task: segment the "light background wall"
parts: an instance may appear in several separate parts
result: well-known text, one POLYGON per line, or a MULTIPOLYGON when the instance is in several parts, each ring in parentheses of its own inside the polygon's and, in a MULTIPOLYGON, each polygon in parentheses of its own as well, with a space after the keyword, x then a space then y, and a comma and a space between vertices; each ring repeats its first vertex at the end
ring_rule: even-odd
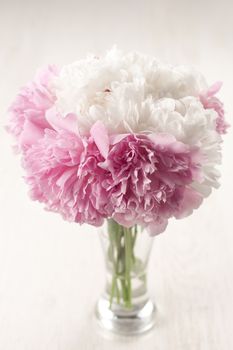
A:
POLYGON ((231 1, 147 0, 112 0, 82 1, 77 0, 19 1, 0 1, 0 213, 0 350, 81 350, 102 349, 195 350, 229 350, 233 348, 232 322, 233 308, 233 236, 232 219, 233 171, 232 154, 233 146, 232 131, 225 137, 221 188, 205 201, 204 205, 190 217, 180 221, 171 221, 166 232, 155 239, 149 271, 149 288, 158 306, 157 323, 154 331, 140 338, 122 338, 101 333, 92 318, 94 304, 104 287, 104 268, 101 248, 94 227, 65 223, 59 216, 43 211, 42 206, 29 200, 19 160, 11 151, 11 140, 2 127, 6 122, 6 110, 20 87, 31 79, 37 67, 48 63, 65 64, 84 56, 89 52, 100 54, 115 44, 125 51, 136 50, 155 55, 172 63, 186 63, 194 65, 205 74, 209 84, 221 79, 224 83, 220 96, 224 101, 228 120, 232 122, 233 108, 232 104, 233 58, 233 6, 231 1))

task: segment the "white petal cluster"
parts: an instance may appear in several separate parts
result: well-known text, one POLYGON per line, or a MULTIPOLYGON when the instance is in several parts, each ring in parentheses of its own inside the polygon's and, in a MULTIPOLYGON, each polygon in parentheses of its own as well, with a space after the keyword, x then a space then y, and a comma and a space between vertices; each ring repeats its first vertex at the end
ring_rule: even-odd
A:
POLYGON ((115 47, 102 57, 90 56, 86 59, 77 61, 72 64, 63 67, 59 75, 52 81, 52 88, 57 98, 56 107, 63 117, 70 113, 76 113, 78 126, 81 134, 88 134, 92 125, 98 120, 103 121, 110 133, 136 133, 163 132, 173 134, 178 140, 190 145, 200 147, 204 155, 203 164, 204 180, 202 184, 192 184, 205 196, 209 194, 213 186, 217 187, 217 179, 219 175, 215 168, 216 164, 220 162, 221 158, 220 147, 221 137, 215 130, 215 121, 217 116, 214 110, 204 108, 199 99, 200 93, 207 88, 206 82, 201 74, 194 69, 184 66, 173 66, 159 62, 155 58, 137 53, 124 54, 115 47))

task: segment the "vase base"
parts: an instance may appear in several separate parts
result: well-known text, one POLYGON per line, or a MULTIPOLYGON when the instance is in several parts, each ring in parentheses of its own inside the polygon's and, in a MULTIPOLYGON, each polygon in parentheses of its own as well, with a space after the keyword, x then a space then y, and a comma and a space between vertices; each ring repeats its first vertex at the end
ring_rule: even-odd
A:
POLYGON ((118 334, 127 335, 135 335, 143 333, 148 331, 153 328, 155 321, 155 306, 151 300, 149 300, 140 308, 134 308, 131 310, 122 311, 122 309, 112 311, 109 307, 109 301, 102 296, 97 303, 96 309, 96 313, 97 319, 101 327, 107 330, 118 334))

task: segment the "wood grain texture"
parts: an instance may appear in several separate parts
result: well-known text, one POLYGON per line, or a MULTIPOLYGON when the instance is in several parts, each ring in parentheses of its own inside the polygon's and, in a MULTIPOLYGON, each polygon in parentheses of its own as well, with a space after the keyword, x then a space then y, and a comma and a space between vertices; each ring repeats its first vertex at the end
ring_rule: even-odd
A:
MULTIPOLYGON (((101 250, 95 230, 87 225, 82 227, 64 222, 58 216, 42 211, 42 206, 29 200, 18 159, 11 152, 9 137, 1 126, 0 133, 0 350, 122 350, 126 349, 169 350, 233 350, 232 316, 233 312, 233 240, 232 217, 233 172, 232 157, 233 141, 231 132, 226 136, 222 172, 222 185, 194 215, 182 221, 171 221, 166 233, 156 238, 149 268, 149 287, 158 307, 156 326, 153 332, 139 338, 126 338, 109 335, 99 330, 93 318, 93 307, 104 286, 104 270, 101 250)), ((20 86, 32 77, 36 68, 50 62, 60 65, 71 62, 91 51, 99 53, 117 43, 123 50, 137 50, 156 55, 168 61, 193 64, 206 74, 209 83, 221 78, 225 83, 220 95, 225 102, 228 119, 232 121, 232 87, 233 75, 232 68, 233 54, 232 39, 233 33, 232 16, 233 8, 230 1, 209 1, 202 2, 157 0, 93 1, 1 1, 0 3, 0 125, 4 125, 6 121, 6 109, 20 86)))

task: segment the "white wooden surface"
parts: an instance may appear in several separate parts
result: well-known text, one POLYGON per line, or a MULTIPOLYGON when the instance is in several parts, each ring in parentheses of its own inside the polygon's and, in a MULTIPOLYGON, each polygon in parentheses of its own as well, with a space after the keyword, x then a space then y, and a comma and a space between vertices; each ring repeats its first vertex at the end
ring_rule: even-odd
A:
MULTIPOLYGON (((233 240, 232 217, 233 172, 232 157, 232 130, 225 138, 222 172, 222 187, 212 195, 194 215, 182 221, 171 222, 166 232, 155 239, 150 265, 149 286, 158 306, 157 323, 153 332, 140 338, 123 338, 105 334, 98 329, 92 317, 94 304, 104 286, 104 272, 101 249, 94 228, 66 223, 56 215, 43 211, 42 206, 28 199, 18 159, 11 153, 10 140, 1 127, 0 134, 0 350, 107 350, 111 349, 184 350, 233 350, 233 240)), ((167 61, 194 64, 205 74, 210 83, 220 78, 225 82, 221 93, 230 122, 233 113, 232 98, 233 27, 232 22, 233 8, 230 1, 147 0, 89 1, 68 0, 58 1, 0 1, 0 126, 5 124, 6 109, 20 86, 32 77, 36 68, 49 62, 60 65, 71 62, 91 51, 99 53, 115 44, 125 50, 137 50, 156 55, 167 61)))

